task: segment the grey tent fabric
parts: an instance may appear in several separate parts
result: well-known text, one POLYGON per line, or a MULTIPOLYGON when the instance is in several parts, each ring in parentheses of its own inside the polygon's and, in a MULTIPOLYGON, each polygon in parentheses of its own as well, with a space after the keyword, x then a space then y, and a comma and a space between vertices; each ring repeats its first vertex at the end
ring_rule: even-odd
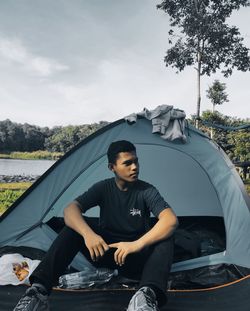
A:
MULTIPOLYGON (((243 267, 250 268, 250 240, 248 234, 250 230, 250 208, 249 197, 246 192, 243 184, 232 163, 221 149, 202 133, 191 127, 184 130, 187 140, 185 144, 176 141, 172 142, 162 139, 158 133, 152 134, 152 123, 144 118, 138 118, 137 123, 129 124, 122 119, 107 126, 89 137, 73 149, 51 167, 0 219, 0 248, 7 245, 36 247, 46 251, 57 234, 46 224, 52 217, 61 217, 65 206, 95 182, 111 176, 107 167, 106 152, 109 145, 112 141, 123 139, 129 140, 136 145, 141 167, 141 174, 140 178, 154 184, 173 209, 178 216, 210 216, 223 217, 226 231, 226 248, 224 252, 175 264, 172 266, 175 271, 220 263, 232 263, 243 267)), ((79 255, 74 262, 75 266, 80 267, 84 260, 79 255)), ((94 217, 98 215, 98 207, 90 210, 88 215, 94 217)))

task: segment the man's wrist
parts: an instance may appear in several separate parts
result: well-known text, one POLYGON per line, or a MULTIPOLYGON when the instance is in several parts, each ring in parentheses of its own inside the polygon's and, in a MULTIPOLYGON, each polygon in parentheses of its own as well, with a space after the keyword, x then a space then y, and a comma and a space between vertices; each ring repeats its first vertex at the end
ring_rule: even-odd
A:
POLYGON ((140 250, 144 248, 145 246, 144 242, 142 238, 141 238, 137 240, 136 241, 137 249, 140 250))
POLYGON ((93 230, 90 228, 83 228, 85 229, 81 230, 81 234, 84 240, 88 239, 90 237, 94 234, 95 234, 93 230))

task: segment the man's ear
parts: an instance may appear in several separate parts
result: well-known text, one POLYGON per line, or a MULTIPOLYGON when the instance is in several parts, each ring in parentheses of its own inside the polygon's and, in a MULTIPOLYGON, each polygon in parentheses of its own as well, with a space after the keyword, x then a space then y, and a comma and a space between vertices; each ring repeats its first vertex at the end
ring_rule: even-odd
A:
POLYGON ((111 164, 110 162, 108 165, 109 170, 111 170, 113 172, 114 171, 113 166, 112 162, 111 164))

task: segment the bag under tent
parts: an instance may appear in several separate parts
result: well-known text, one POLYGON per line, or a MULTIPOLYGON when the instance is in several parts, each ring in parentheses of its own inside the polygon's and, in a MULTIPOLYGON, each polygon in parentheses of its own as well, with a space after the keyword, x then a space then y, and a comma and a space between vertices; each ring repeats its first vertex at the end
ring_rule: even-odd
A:
MULTIPOLYGON (((169 302, 165 310, 175 311, 182 310, 191 311, 201 308, 206 311, 215 310, 249 310, 250 298, 249 294, 250 284, 250 241, 248 232, 250 232, 250 201, 243 184, 233 165, 221 148, 205 135, 191 126, 185 126, 186 144, 178 140, 171 141, 163 139, 160 135, 152 132, 151 121, 139 117, 136 122, 131 124, 122 119, 110 124, 88 137, 62 157, 19 198, 0 219, 0 256, 7 253, 17 252, 34 259, 41 259, 63 225, 63 208, 73 199, 89 188, 95 182, 111 176, 107 168, 106 151, 112 141, 124 139, 130 140, 136 146, 141 168, 140 178, 154 184, 176 213, 180 224, 175 234, 175 255, 168 287, 169 302)), ((58 289, 53 290, 50 303, 52 310, 81 310, 81 305, 84 305, 84 310, 120 310, 125 308, 136 286, 135 282, 126 286, 120 283, 111 282, 102 287, 75 291, 58 289)), ((0 310, 11 310, 27 286, 0 286, 0 310)), ((80 271, 86 262, 79 253, 72 263, 72 271, 80 271)), ((97 222, 98 207, 87 212, 87 216, 97 222)))

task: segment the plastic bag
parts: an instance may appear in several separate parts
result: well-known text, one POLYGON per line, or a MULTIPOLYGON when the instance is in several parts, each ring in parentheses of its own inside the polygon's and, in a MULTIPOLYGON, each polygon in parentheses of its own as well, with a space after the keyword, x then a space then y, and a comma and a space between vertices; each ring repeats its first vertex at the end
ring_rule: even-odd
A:
POLYGON ((38 265, 40 262, 40 260, 32 260, 23 256, 19 254, 4 254, 0 259, 0 285, 17 285, 25 283, 25 284, 29 284, 29 277, 38 265))

